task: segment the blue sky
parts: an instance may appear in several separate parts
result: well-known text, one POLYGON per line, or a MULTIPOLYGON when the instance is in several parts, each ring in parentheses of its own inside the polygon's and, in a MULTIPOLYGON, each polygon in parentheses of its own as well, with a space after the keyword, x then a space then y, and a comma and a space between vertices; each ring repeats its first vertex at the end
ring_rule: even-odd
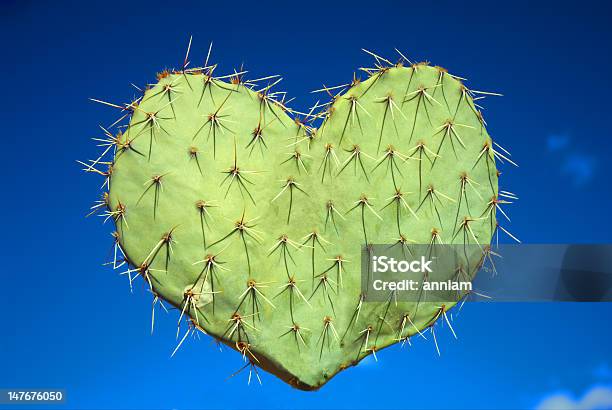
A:
POLYGON ((190 341, 172 360, 174 315, 161 316, 155 336, 149 336, 150 299, 142 287, 130 294, 123 278, 101 266, 111 245, 110 229, 83 217, 98 193, 96 181, 80 172, 75 160, 90 157, 99 124, 107 124, 114 113, 87 100, 90 96, 124 102, 134 95, 129 83, 146 84, 163 68, 180 65, 190 33, 194 36, 192 60, 204 59, 209 41, 214 41, 213 58, 226 73, 243 63, 254 75, 283 74, 283 88, 296 99, 293 105, 301 109, 314 102, 309 90, 350 80, 354 69, 371 61, 359 50, 363 47, 391 56, 395 46, 414 60, 427 59, 469 79, 472 88, 502 92, 504 97, 486 99, 486 117, 492 136, 511 152, 521 167, 504 172, 502 182, 521 199, 510 207, 512 231, 526 243, 611 243, 608 164, 612 148, 609 109, 612 28, 609 24, 610 5, 605 2, 412 2, 308 4, 234 2, 226 5, 185 1, 177 4, 146 2, 68 4, 4 1, 0 21, 3 44, 3 165, 4 265, 1 273, 3 306, 0 323, 0 387, 60 387, 68 390, 70 408, 266 408, 296 407, 533 408, 546 396, 563 391, 578 397, 593 385, 611 385, 611 349, 610 304, 469 304, 454 322, 460 338, 455 342, 447 331, 440 332, 442 356, 438 358, 432 343, 420 342, 409 348, 393 348, 380 355, 380 363, 368 363, 344 373, 316 394, 295 391, 272 377, 263 374, 264 386, 248 385, 243 375, 225 381, 240 365, 239 355, 225 349, 222 353, 207 339, 190 341))

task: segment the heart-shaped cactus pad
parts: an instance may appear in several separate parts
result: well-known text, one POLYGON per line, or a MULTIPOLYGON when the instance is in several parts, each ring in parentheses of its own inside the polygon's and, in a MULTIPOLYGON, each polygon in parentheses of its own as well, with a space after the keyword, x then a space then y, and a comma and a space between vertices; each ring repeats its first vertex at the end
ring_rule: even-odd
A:
MULTIPOLYGON (((367 78, 322 91, 331 101, 302 114, 287 107, 283 93, 272 91, 277 78, 248 81, 242 73, 221 77, 213 75, 216 66, 165 71, 132 103, 117 106, 125 120, 116 133, 108 130, 103 143, 107 156, 88 163, 85 170, 104 174, 108 191, 94 208, 115 223, 116 264, 131 281, 143 279, 156 301, 170 303, 179 313, 178 346, 193 332, 202 332, 240 352, 245 370, 264 369, 301 390, 317 389, 342 370, 385 347, 421 335, 438 321, 448 322, 447 312, 465 293, 446 303, 398 300, 391 291, 386 301, 368 301, 362 287, 361 251, 376 243, 409 247, 413 245, 477 244, 486 250, 498 226, 495 216, 499 204, 497 163, 508 155, 493 146, 473 91, 441 67, 401 60, 396 65, 376 56, 374 69, 363 69, 367 78)), ((474 266, 465 274, 472 279, 478 268, 474 266)), ((477 266, 482 254, 472 257, 477 266)))

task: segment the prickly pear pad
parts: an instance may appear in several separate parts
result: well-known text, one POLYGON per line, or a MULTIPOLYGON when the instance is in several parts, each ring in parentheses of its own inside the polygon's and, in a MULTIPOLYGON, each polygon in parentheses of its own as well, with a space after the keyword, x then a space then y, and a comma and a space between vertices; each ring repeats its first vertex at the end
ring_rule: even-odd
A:
POLYGON ((402 247, 418 244, 481 244, 486 249, 497 227, 498 176, 495 151, 471 92, 446 70, 423 63, 406 66, 400 64, 371 68, 365 81, 353 81, 318 112, 297 119, 267 86, 257 86, 237 75, 226 81, 213 77, 211 68, 166 72, 137 101, 122 108, 129 116, 129 126, 113 139, 114 157, 105 173, 110 191, 101 202, 116 225, 116 243, 128 262, 130 280, 141 277, 156 298, 167 301, 179 310, 180 343, 193 330, 201 331, 241 352, 247 366, 260 367, 300 389, 318 389, 337 373, 389 345, 406 341, 434 325, 453 304, 398 302, 391 293, 386 303, 363 303, 360 273, 360 255, 363 244, 395 244, 402 247))

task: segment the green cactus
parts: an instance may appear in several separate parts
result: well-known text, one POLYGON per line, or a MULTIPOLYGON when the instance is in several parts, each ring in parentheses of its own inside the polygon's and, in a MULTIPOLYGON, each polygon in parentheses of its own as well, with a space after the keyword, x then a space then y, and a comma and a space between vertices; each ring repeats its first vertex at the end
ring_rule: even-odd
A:
POLYGON ((426 63, 404 65, 405 59, 394 65, 376 55, 376 68, 366 70, 366 81, 353 80, 316 113, 300 115, 289 109, 271 89, 277 80, 246 81, 240 73, 224 79, 212 76, 215 66, 166 72, 134 102, 120 107, 130 124, 116 136, 107 131, 106 153, 115 152, 111 162, 105 163, 103 157, 86 164, 86 170, 106 176, 108 192, 94 208, 116 224, 115 243, 129 265, 129 283, 141 276, 154 296, 154 302, 163 299, 179 310, 179 346, 192 331, 201 331, 242 353, 246 367, 265 369, 301 390, 317 389, 338 372, 389 345, 405 340, 433 326, 453 304, 402 302, 364 303, 360 285, 360 255, 362 243, 478 243, 488 245, 498 226, 495 216, 499 205, 497 159, 508 159, 506 154, 495 150, 472 94, 458 78, 426 63))

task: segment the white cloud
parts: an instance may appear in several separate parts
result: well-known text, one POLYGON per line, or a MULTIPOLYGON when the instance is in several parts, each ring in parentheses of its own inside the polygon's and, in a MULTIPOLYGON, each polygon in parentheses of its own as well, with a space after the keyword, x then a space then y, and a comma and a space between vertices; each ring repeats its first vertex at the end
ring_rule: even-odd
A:
POLYGON ((612 410, 612 387, 598 385, 592 387, 580 398, 575 398, 566 393, 560 393, 554 394, 546 398, 536 406, 536 410, 612 410))

